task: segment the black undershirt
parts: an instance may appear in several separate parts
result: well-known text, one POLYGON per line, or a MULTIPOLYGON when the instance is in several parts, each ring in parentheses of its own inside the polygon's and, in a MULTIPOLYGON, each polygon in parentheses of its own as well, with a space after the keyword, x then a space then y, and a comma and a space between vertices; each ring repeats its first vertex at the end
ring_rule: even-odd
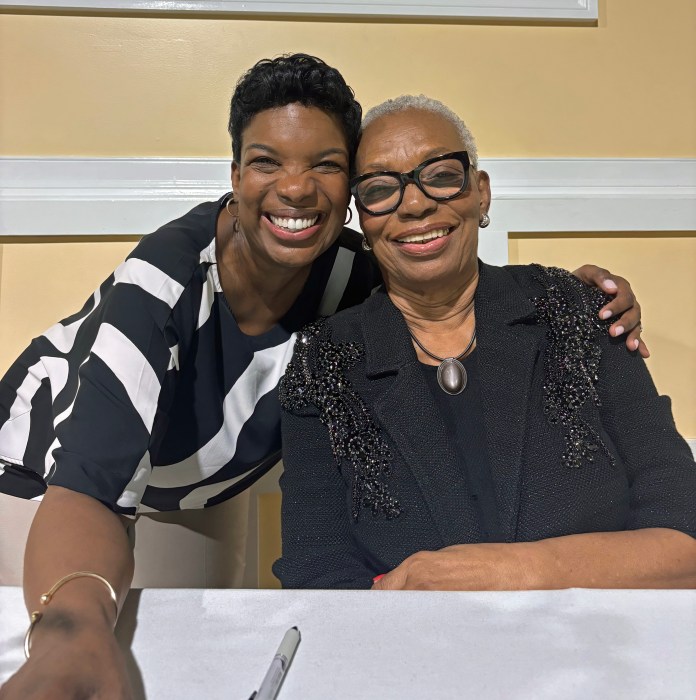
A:
POLYGON ((478 514, 480 527, 484 542, 503 542, 493 481, 488 460, 485 429, 480 389, 477 355, 475 350, 462 361, 467 372, 468 380, 466 387, 460 394, 453 396, 444 392, 437 382, 437 367, 421 364, 427 382, 450 435, 456 452, 462 476, 466 480, 469 496, 478 514))

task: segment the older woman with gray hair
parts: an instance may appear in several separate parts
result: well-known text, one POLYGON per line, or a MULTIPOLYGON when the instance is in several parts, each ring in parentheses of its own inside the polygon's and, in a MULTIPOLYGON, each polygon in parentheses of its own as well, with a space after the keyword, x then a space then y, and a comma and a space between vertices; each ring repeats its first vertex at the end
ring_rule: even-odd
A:
POLYGON ((491 194, 488 174, 478 168, 476 145, 466 125, 442 103, 422 96, 404 96, 384 103, 366 114, 351 187, 358 204, 365 247, 373 248, 385 285, 361 305, 309 326, 301 335, 281 387, 285 473, 283 477, 283 555, 273 568, 285 587, 424 589, 514 589, 582 587, 696 587, 696 467, 688 446, 676 431, 668 398, 658 395, 640 353, 627 353, 606 333, 597 313, 606 299, 562 270, 534 265, 495 267, 477 260, 478 230, 488 225, 491 194))

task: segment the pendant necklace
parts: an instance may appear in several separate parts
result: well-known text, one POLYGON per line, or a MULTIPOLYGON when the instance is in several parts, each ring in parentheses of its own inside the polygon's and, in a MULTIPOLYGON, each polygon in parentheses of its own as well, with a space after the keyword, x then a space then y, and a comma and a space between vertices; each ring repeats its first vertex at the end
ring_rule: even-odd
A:
POLYGON ((420 349, 430 357, 440 362, 437 371, 437 380, 440 387, 444 392, 450 395, 458 395, 466 388, 467 382, 467 372, 460 360, 463 359, 472 347, 476 337, 476 332, 475 328, 470 340, 463 352, 456 357, 441 358, 427 350, 409 329, 409 333, 416 344, 420 349))

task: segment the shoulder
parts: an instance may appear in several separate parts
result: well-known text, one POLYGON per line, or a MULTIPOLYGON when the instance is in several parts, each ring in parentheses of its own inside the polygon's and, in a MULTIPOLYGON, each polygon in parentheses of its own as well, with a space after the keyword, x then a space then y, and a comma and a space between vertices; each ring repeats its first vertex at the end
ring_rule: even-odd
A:
POLYGON ((212 253, 214 263, 214 245, 217 215, 220 205, 217 201, 199 205, 181 217, 166 224, 142 239, 126 259, 101 286, 91 301, 95 312, 89 314, 88 325, 94 327, 106 322, 123 329, 125 334, 142 333, 154 323, 160 330, 173 323, 181 334, 195 321, 212 253))
POLYGON ((525 265, 510 265, 503 267, 516 281, 524 289, 534 295, 542 295, 557 291, 576 299, 576 303, 604 304, 608 298, 600 289, 587 285, 569 271, 559 267, 551 266, 547 267, 536 263, 525 265))
POLYGON ((208 268, 215 262, 214 253, 216 225, 220 202, 207 202, 197 206, 183 216, 168 223, 143 238, 127 258, 115 271, 104 287, 102 297, 105 302, 108 298, 114 305, 125 304, 134 312, 141 308, 156 317, 158 325, 162 325, 169 317, 171 311, 187 298, 195 305, 207 278, 208 268))
POLYGON ((487 268, 497 269, 516 285, 521 293, 534 304, 540 321, 547 324, 556 321, 563 316, 575 315, 578 320, 582 320, 584 324, 596 329, 608 325, 600 322, 597 316, 598 311, 611 299, 599 289, 587 285, 570 272, 559 267, 547 267, 535 263, 530 265, 507 265, 501 268, 487 268))
POLYGON ((321 408, 331 396, 342 392, 347 383, 344 373, 363 358, 364 350, 361 343, 338 339, 333 331, 332 319, 321 318, 302 329, 297 335, 293 356, 279 385, 279 397, 282 408, 291 412, 297 412, 309 407, 321 408))
POLYGON ((537 279, 539 269, 545 270, 546 268, 537 264, 526 264, 524 265, 506 265, 498 268, 501 272, 514 280, 517 285, 523 290, 528 290, 533 293, 542 289, 537 279))
POLYGON ((343 310, 330 317, 325 319, 326 330, 334 339, 343 340, 356 340, 362 337, 362 331, 366 313, 369 317, 369 310, 371 306, 372 296, 368 296, 362 303, 343 310))
MULTIPOLYGON (((536 322, 546 327, 547 341, 547 354, 565 357, 568 362, 573 360, 594 376, 601 353, 601 349, 610 321, 599 320, 598 312, 609 298, 600 290, 586 285, 566 269, 533 265, 508 266, 504 269, 516 282, 532 304, 536 314, 536 322)), ((559 373, 564 369, 560 364, 559 373)))
POLYGON ((346 390, 355 382, 358 387, 362 370, 355 371, 367 360, 367 348, 375 349, 374 335, 380 335, 380 343, 386 343, 386 352, 392 357, 393 339, 392 327, 394 315, 399 313, 392 305, 384 289, 380 288, 360 305, 342 311, 331 317, 322 318, 305 327, 298 335, 293 357, 289 364, 281 384, 281 400, 284 409, 292 411, 311 404, 317 406, 324 400, 331 397, 336 389, 346 390))
POLYGON ((185 285, 197 267, 206 262, 214 242, 220 202, 206 202, 198 205, 182 216, 165 224, 153 232, 143 237, 127 259, 126 263, 131 260, 140 261, 160 271, 180 284, 185 285))
POLYGON ((361 302, 349 308, 344 309, 326 319, 326 333, 330 334, 333 341, 340 343, 350 342, 367 343, 372 345, 376 342, 379 347, 385 342, 389 348, 393 342, 394 324, 403 320, 401 314, 394 306, 384 286, 381 285, 372 289, 361 302))

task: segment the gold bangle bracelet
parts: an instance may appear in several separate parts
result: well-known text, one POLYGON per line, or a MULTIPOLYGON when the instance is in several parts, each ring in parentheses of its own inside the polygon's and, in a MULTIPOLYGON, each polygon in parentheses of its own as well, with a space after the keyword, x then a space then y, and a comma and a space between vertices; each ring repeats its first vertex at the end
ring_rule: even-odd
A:
MULTIPOLYGON (((117 595, 112 585, 102 576, 93 572, 85 571, 78 571, 67 575, 58 580, 51 588, 48 592, 40 596, 40 603, 45 606, 49 604, 57 591, 66 583, 74 579, 82 577, 94 578, 104 584, 108 590, 115 607, 116 615, 118 615, 118 602, 117 595)), ((26 659, 30 659, 31 643, 31 638, 35 625, 40 621, 43 616, 42 612, 37 610, 30 614, 30 624, 24 639, 24 651, 26 659)))

